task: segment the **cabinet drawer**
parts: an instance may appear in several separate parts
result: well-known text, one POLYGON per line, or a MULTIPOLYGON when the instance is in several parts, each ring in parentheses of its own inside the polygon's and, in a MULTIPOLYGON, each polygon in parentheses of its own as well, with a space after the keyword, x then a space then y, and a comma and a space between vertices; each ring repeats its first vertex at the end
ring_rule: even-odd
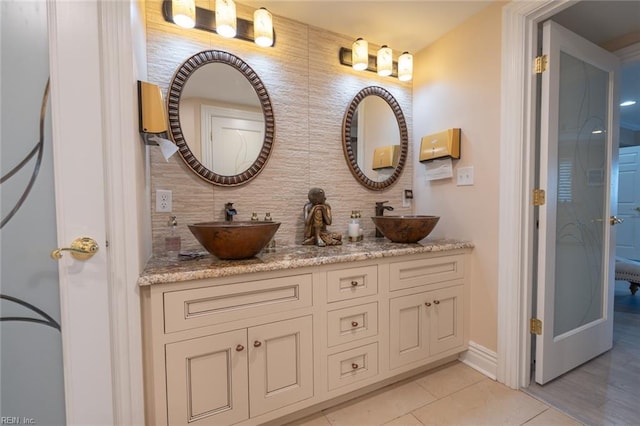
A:
POLYGON ((377 335, 378 331, 378 306, 377 302, 366 304, 327 312, 328 333, 327 334, 327 345, 330 347, 368 337, 377 335))
POLYGON ((331 390, 354 383, 355 382, 373 377, 378 374, 378 343, 371 343, 371 344, 334 354, 329 356, 327 365, 328 369, 328 388, 331 390))
POLYGON ((194 289, 182 290, 164 293, 165 332, 168 333, 241 319, 251 316, 266 314, 312 306, 312 278, 310 274, 238 283, 194 289))
POLYGON ((464 255, 453 255, 427 259, 390 263, 390 290, 397 290, 446 281, 460 279, 464 276, 464 255))
POLYGON ((344 300, 377 294, 378 290, 377 265, 331 271, 327 272, 327 298, 328 302, 332 302, 344 300))

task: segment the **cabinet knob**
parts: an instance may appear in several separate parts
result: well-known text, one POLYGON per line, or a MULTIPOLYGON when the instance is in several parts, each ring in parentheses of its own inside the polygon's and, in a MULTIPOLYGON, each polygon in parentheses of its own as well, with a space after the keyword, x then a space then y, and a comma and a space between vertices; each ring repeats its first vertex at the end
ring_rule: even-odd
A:
POLYGON ((352 369, 354 369, 354 370, 359 368, 358 364, 356 363, 352 363, 352 369))
POLYGON ((425 302, 425 306, 430 307, 431 305, 431 303, 429 302, 425 302))
POLYGON ((261 342, 256 340, 255 342, 254 340, 253 346, 256 347, 256 348, 261 346, 262 344, 261 342))
POLYGON ((352 321, 351 325, 353 326, 351 327, 356 327, 358 326, 358 322, 356 321, 352 321))
POLYGON ((433 303, 437 305, 441 303, 440 302, 439 300, 434 300, 434 302, 433 303))
POLYGON ((355 281, 351 281, 351 286, 354 287, 358 286, 358 282, 354 280, 355 281))
POLYGON ((239 344, 236 347, 236 351, 240 352, 244 350, 245 349, 243 345, 239 344))

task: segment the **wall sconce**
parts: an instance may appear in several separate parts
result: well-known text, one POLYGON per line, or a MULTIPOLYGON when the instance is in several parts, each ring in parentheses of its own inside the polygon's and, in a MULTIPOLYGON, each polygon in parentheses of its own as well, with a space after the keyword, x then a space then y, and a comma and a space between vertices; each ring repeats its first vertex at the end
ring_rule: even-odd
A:
POLYGON ((176 145, 168 139, 167 131, 168 129, 164 104, 160 88, 156 85, 146 82, 138 81, 139 131, 145 144, 159 146, 165 159, 167 160, 179 149, 176 145))
POLYGON ((269 47, 275 45, 275 32, 273 28, 272 17, 270 13, 266 10, 271 29, 271 44, 265 44, 263 33, 255 26, 262 27, 262 23, 266 21, 267 14, 259 14, 260 20, 254 13, 254 21, 261 22, 257 24, 251 21, 236 17, 235 9, 235 3, 231 0, 216 0, 216 9, 213 11, 195 6, 194 0, 163 0, 162 7, 162 13, 166 22, 174 23, 181 26, 183 21, 181 17, 185 15, 183 4, 189 4, 193 5, 194 11, 194 25, 189 28, 194 28, 210 32, 216 33, 224 37, 233 37, 243 40, 253 42, 261 46, 269 47), (233 19, 226 19, 232 15, 233 19), (234 31, 234 35, 229 35, 234 31))
POLYGON ((413 64, 413 56, 406 51, 399 57, 398 62, 393 61, 392 56, 392 49, 385 45, 380 48, 375 56, 368 53, 368 43, 359 37, 353 44, 351 49, 340 47, 339 58, 341 64, 357 70, 364 70, 376 73, 382 76, 389 76, 398 77, 400 81, 410 81, 412 78, 413 64))

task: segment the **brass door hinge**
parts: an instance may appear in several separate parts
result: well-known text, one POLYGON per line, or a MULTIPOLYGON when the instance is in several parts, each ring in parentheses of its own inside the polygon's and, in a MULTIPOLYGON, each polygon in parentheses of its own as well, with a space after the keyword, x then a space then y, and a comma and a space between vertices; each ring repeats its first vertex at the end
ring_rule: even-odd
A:
POLYGON ((534 60, 534 73, 536 74, 540 74, 547 70, 547 61, 548 63, 547 55, 542 55, 537 57, 534 60))
POLYGON ((533 192, 533 206, 541 206, 545 204, 545 190, 541 189, 534 189, 533 192))
POLYGON ((542 321, 536 318, 531 318, 530 321, 530 333, 532 334, 541 335, 542 333, 542 321))

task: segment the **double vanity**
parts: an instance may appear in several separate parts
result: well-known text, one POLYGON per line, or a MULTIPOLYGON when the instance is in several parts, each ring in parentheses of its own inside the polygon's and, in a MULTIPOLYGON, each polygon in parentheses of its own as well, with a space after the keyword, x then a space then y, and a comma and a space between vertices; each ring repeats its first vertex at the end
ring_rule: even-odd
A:
POLYGON ((142 294, 145 365, 146 417, 149 425, 208 424, 213 425, 278 423, 332 405, 455 358, 468 347, 469 277, 465 267, 473 245, 466 242, 445 240, 425 241, 420 244, 397 244, 382 238, 330 247, 302 246, 279 247, 273 252, 260 254, 252 259, 223 261, 208 255, 197 259, 181 260, 158 257, 152 259, 138 281, 142 294))

